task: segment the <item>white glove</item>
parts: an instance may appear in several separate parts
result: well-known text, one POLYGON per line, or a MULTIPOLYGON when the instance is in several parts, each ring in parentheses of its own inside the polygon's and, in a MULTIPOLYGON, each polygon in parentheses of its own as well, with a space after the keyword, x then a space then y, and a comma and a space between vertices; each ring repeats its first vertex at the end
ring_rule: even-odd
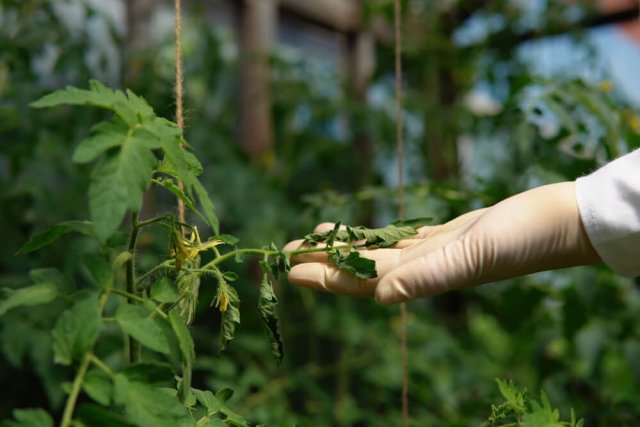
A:
MULTIPOLYGON (((574 182, 565 182, 536 188, 511 197, 489 208, 470 212, 442 225, 420 228, 417 236, 401 241, 393 248, 361 251, 361 255, 375 260, 378 278, 363 280, 341 271, 326 261, 326 255, 318 253, 301 255, 292 259, 296 264, 289 273, 289 281, 302 286, 348 295, 368 297, 375 296, 379 303, 386 305, 438 294, 453 289, 459 289, 535 272, 599 262, 600 258, 591 245, 581 220, 576 200, 574 182)), ((302 241, 294 241, 285 246, 285 250, 297 249, 302 241)), ((321 224, 315 231, 325 231, 331 228, 331 224, 321 224)))

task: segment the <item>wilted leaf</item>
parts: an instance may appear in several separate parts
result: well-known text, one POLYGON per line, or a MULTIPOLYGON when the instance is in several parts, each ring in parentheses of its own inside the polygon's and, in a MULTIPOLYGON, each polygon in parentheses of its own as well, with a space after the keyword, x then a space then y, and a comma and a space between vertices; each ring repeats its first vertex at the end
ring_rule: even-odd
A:
POLYGON ((283 357, 283 345, 277 308, 278 301, 273 289, 273 285, 269 280, 267 275, 265 274, 261 283, 258 304, 258 310, 267 334, 271 344, 272 353, 276 359, 279 364, 283 357))
POLYGON ((359 252, 355 251, 351 252, 347 255, 345 255, 339 250, 335 250, 328 255, 329 262, 335 265, 341 270, 352 274, 361 279, 368 279, 377 277, 375 261, 361 256, 359 252))

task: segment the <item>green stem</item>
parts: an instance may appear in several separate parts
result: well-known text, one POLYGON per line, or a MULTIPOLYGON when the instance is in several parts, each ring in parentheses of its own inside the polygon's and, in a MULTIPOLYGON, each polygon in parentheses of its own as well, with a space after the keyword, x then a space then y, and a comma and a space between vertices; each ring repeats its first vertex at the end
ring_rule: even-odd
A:
MULTIPOLYGON (((132 295, 136 295, 136 290, 135 285, 136 281, 135 274, 135 251, 140 228, 139 227, 137 213, 132 212, 131 217, 131 230, 128 245, 128 250, 131 255, 130 259, 126 262, 126 276, 125 280, 126 285, 125 288, 126 292, 132 295)), ((133 338, 129 337, 129 349, 127 357, 129 362, 134 361, 139 361, 141 349, 140 344, 134 341, 133 338)), ((130 303, 132 299, 127 295, 127 303, 130 303)))
POLYGON ((126 297, 129 301, 133 301, 140 302, 140 303, 144 302, 144 299, 139 296, 126 291, 124 291, 120 289, 113 289, 112 288, 111 293, 126 297))
POLYGON ((135 284, 138 290, 144 282, 144 281, 162 269, 166 269, 175 268, 174 261, 172 260, 167 260, 155 266, 138 278, 135 284))
POLYGON ((88 368, 92 360, 92 352, 88 351, 84 356, 73 382, 72 389, 66 402, 62 420, 61 419, 60 427, 69 427, 72 421, 78 396, 80 392, 83 381, 88 368))
POLYGON ((142 221, 136 223, 136 227, 139 229, 145 227, 161 222, 166 221, 171 221, 172 217, 171 215, 165 215, 161 216, 152 218, 142 221))
POLYGON ((113 379, 115 375, 115 374, 111 368, 103 362, 103 361, 93 354, 91 354, 90 358, 91 362, 104 372, 111 378, 113 379))

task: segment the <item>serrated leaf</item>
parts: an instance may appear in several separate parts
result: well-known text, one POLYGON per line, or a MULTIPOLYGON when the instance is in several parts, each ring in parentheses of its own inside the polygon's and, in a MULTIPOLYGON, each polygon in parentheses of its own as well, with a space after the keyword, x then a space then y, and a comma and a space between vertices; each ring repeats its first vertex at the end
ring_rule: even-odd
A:
POLYGON ((61 315, 56 324, 52 332, 52 337, 53 341, 52 346, 55 355, 54 362, 69 366, 73 360, 78 360, 92 347, 100 332, 102 327, 102 320, 100 315, 99 306, 97 299, 89 297, 79 301, 61 315))
POLYGON ((138 341, 144 346, 161 353, 166 354, 170 353, 169 343, 162 329, 154 319, 147 317, 146 313, 142 312, 141 307, 130 305, 123 305, 118 308, 115 317, 116 321, 120 326, 124 333, 131 336, 138 341))
POLYGON ((188 397, 191 385, 192 366, 195 356, 194 342, 188 328, 183 319, 177 310, 173 310, 169 312, 168 319, 171 327, 175 334, 177 339, 182 357, 183 374, 181 386, 179 391, 180 399, 184 402, 188 397))
POLYGON ((175 395, 166 390, 154 387, 141 383, 133 381, 129 381, 121 374, 117 374, 116 379, 118 391, 118 401, 124 404, 127 421, 139 427, 195 427, 195 422, 189 413, 186 407, 182 405, 175 395))
POLYGON ((426 218, 403 220, 400 224, 406 223, 411 225, 402 225, 398 226, 391 224, 383 228, 370 229, 362 226, 352 227, 347 227, 343 230, 334 229, 326 232, 318 233, 311 233, 304 237, 306 243, 314 244, 323 243, 332 244, 334 240, 351 243, 361 240, 365 240, 365 246, 373 246, 384 247, 393 245, 398 241, 418 234, 415 228, 424 222, 426 218))
POLYGON ((55 299, 57 295, 57 289, 55 284, 45 282, 17 289, 2 288, 2 295, 3 299, 0 302, 0 317, 13 308, 24 306, 33 306, 47 303, 55 299))
POLYGON ((120 372, 125 375, 129 381, 133 381, 158 386, 171 386, 174 382, 174 374, 173 370, 169 364, 158 362, 142 362, 130 365, 129 365, 120 372))
POLYGON ((37 408, 39 409, 14 409, 12 414, 16 421, 6 421, 2 426, 11 427, 53 427, 54 423, 53 419, 45 410, 37 408))
POLYGON ((104 372, 97 370, 92 370, 86 373, 82 386, 83 389, 93 400, 102 405, 107 406, 111 403, 112 392, 113 388, 109 377, 104 372))
POLYGON ((72 159, 75 163, 86 163, 96 159, 107 150, 114 147, 118 147, 122 145, 128 134, 130 129, 126 122, 116 117, 114 119, 104 122, 98 124, 93 127, 90 136, 81 141, 75 150, 72 159))
POLYGON ((90 87, 89 90, 81 89, 69 86, 63 90, 59 90, 45 96, 29 105, 34 108, 43 108, 61 105, 89 105, 114 111, 120 118, 129 125, 133 125, 143 118, 153 115, 153 111, 148 104, 143 105, 136 99, 128 99, 126 95, 120 91, 113 91, 94 79, 89 82, 90 87))
POLYGON ((416 218, 397 220, 389 224, 395 227, 411 227, 415 229, 422 227, 432 222, 433 217, 418 217, 416 218))
POLYGON ((281 362, 284 354, 283 347, 282 335, 280 331, 280 324, 277 309, 278 301, 273 289, 273 285, 269 280, 267 275, 264 275, 260 288, 258 306, 258 311, 261 318, 271 345, 272 353, 278 363, 281 362))
POLYGON ((375 261, 361 256, 359 252, 355 251, 345 255, 340 250, 335 250, 329 254, 328 258, 330 263, 334 264, 341 270, 352 274, 361 279, 367 279, 376 278, 377 276, 375 261))
POLYGON ((65 221, 45 229, 31 236, 25 245, 20 248, 16 255, 26 254, 32 252, 48 245, 56 241, 59 237, 72 232, 78 232, 85 235, 94 236, 93 228, 91 222, 87 221, 65 221))

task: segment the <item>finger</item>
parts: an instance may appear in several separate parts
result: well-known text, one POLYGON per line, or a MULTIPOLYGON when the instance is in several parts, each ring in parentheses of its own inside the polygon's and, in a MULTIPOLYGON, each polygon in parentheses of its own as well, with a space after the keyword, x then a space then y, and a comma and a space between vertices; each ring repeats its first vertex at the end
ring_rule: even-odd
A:
POLYGON ((345 295, 363 297, 372 297, 374 294, 377 280, 373 279, 360 279, 349 273, 344 272, 332 265, 321 263, 305 263, 294 266, 289 273, 288 278, 290 282, 303 287, 345 295))
MULTIPOLYGON (((326 232, 331 231, 335 228, 335 223, 329 222, 325 222, 317 225, 314 229, 314 233, 322 233, 326 232)), ((342 225, 338 228, 341 230, 345 230, 346 226, 342 225)))

